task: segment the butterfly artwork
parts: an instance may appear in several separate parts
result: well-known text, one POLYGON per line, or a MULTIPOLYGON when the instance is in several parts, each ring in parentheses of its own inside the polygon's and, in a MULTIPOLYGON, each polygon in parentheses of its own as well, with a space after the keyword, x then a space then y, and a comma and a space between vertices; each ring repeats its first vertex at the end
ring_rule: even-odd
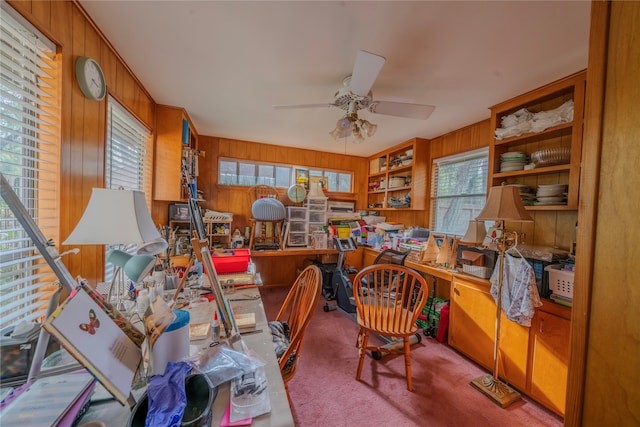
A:
POLYGON ((89 322, 87 323, 80 323, 79 326, 80 329, 90 334, 90 335, 94 335, 99 327, 100 323, 99 319, 97 319, 95 311, 91 308, 89 311, 89 322))

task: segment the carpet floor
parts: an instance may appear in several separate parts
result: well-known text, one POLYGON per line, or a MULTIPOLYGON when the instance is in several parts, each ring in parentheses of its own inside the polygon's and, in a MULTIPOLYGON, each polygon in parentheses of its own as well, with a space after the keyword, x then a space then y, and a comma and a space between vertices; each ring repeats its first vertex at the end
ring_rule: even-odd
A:
MULTIPOLYGON (((361 381, 355 380, 358 357, 355 342, 358 328, 355 322, 340 310, 324 312, 325 299, 321 297, 308 327, 295 376, 289 383, 292 411, 296 425, 301 427, 324 426, 370 426, 374 425, 395 427, 410 426, 547 426, 551 427, 562 426, 562 419, 526 397, 503 409, 470 385, 469 381, 488 372, 444 344, 423 335, 421 343, 412 346, 413 393, 406 389, 403 356, 386 356, 377 362, 368 354, 365 360, 361 381)), ((261 288, 267 319, 274 319, 286 295, 288 287, 261 288)))

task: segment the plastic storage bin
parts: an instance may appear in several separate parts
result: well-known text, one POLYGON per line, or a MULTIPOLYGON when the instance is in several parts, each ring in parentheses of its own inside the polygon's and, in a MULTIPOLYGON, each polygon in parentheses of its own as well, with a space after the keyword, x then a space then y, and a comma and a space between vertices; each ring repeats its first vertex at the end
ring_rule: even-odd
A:
POLYGON ((212 260, 217 274, 238 273, 247 271, 250 260, 250 251, 247 249, 226 249, 222 251, 215 251, 212 255, 212 260))
POLYGON ((563 270, 563 264, 551 264, 544 268, 549 273, 549 289, 553 294, 563 296, 569 298, 573 298, 574 276, 574 272, 563 270))
POLYGON ((288 207, 288 220, 291 221, 306 221, 307 219, 307 208, 301 207, 288 207))

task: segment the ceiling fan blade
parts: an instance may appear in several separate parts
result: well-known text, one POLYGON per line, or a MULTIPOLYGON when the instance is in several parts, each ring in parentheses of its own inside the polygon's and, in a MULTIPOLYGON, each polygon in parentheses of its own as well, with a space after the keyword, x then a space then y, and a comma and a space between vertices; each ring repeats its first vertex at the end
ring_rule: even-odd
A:
POLYGON ((388 115, 400 117, 419 119, 425 120, 429 118, 432 113, 435 109, 435 106, 431 105, 416 104, 387 101, 374 101, 369 107, 369 111, 378 114, 388 115))
POLYGON ((277 105, 273 105, 271 106, 275 109, 293 109, 308 108, 329 107, 334 107, 337 105, 330 103, 319 103, 317 104, 299 104, 277 105))
POLYGON ((350 82, 350 91, 358 95, 363 96, 367 96, 385 62, 384 57, 360 50, 357 54, 355 63, 350 82))

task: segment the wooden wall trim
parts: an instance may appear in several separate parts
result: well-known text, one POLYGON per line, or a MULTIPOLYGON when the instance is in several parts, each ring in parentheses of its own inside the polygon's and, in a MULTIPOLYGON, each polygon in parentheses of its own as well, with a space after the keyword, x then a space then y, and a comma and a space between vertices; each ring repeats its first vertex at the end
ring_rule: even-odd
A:
POLYGON ((589 46, 589 59, 587 71, 586 100, 581 164, 580 195, 578 215, 577 255, 576 262, 575 281, 582 285, 575 290, 573 300, 567 394, 565 413, 565 425, 578 427, 583 424, 584 389, 586 373, 587 346, 593 277, 593 266, 596 240, 597 210, 604 107, 610 3, 606 1, 593 1, 591 9, 591 24, 589 46))

